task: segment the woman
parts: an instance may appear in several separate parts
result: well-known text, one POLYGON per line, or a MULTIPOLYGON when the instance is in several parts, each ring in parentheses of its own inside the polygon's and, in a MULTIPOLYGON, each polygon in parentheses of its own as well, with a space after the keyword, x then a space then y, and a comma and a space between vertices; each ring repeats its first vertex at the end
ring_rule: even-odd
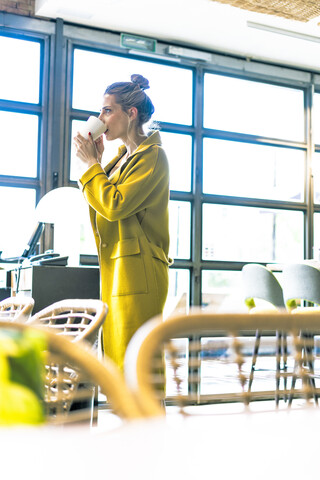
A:
POLYGON ((131 75, 131 82, 118 82, 111 85, 106 89, 99 118, 104 122, 106 129, 104 136, 107 141, 120 138, 124 144, 119 148, 118 154, 104 169, 101 165, 101 159, 104 148, 102 136, 94 142, 90 134, 87 139, 78 133, 74 140, 78 156, 87 168, 79 181, 84 195, 90 207, 90 216, 98 251, 100 267, 102 300, 109 305, 109 313, 103 328, 103 345, 105 354, 111 357, 122 369, 126 348, 133 334, 144 322, 153 316, 162 313, 168 290, 168 267, 170 263, 168 256, 169 241, 168 222, 169 176, 168 164, 158 130, 148 136, 144 133, 143 125, 150 120, 154 110, 151 100, 143 90, 149 88, 149 81, 140 75, 131 75))

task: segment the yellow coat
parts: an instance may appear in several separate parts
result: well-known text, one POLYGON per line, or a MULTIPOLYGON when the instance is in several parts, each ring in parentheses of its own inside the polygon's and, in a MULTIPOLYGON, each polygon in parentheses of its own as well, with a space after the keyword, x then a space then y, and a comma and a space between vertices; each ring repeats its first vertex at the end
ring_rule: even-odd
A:
POLYGON ((98 251, 101 280, 101 298, 109 305, 109 312, 103 328, 103 336, 104 352, 109 356, 122 368, 126 348, 134 332, 147 320, 153 316, 162 313, 168 290, 168 267, 171 262, 168 257, 169 241, 168 214, 169 188, 169 171, 167 158, 162 148, 159 132, 155 131, 147 138, 128 159, 124 165, 109 178, 106 174, 126 151, 124 144, 119 149, 118 155, 103 169, 100 164, 93 165, 84 174, 79 181, 85 197, 90 207, 90 216, 98 251))

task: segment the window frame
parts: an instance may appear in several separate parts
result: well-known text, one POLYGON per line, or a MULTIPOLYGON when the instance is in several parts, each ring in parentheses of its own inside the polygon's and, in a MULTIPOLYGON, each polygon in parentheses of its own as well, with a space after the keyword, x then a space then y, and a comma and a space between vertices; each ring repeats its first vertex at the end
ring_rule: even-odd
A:
POLYGON ((41 117, 38 144, 38 176, 35 180, 21 177, 0 176, 0 186, 19 186, 36 189, 37 201, 48 191, 58 186, 76 186, 76 182, 69 180, 69 154, 71 130, 71 119, 76 118, 85 120, 91 112, 74 111, 71 107, 72 55, 74 47, 105 52, 110 54, 185 68, 191 68, 193 72, 193 120, 190 126, 173 124, 164 122, 159 125, 165 132, 190 134, 192 138, 192 183, 191 192, 170 191, 170 200, 187 201, 191 203, 191 259, 175 259, 173 268, 177 269, 181 268, 190 270, 190 305, 201 305, 201 280, 202 270, 241 270, 243 262, 213 261, 202 261, 202 203, 213 203, 231 205, 268 207, 303 211, 304 218, 304 258, 312 258, 313 246, 313 212, 320 212, 320 204, 313 204, 312 154, 314 150, 320 153, 320 144, 314 146, 312 135, 312 100, 313 92, 320 93, 320 75, 299 69, 213 52, 211 54, 211 62, 169 55, 166 42, 158 41, 156 54, 128 50, 120 47, 120 33, 65 23, 61 18, 54 21, 22 17, 1 11, 2 25, 0 34, 18 38, 42 42, 41 57, 41 85, 39 105, 23 104, 0 100, 0 108, 12 111, 23 111, 35 113, 41 117), (305 174, 303 202, 287 202, 206 194, 202 193, 202 142, 204 137, 260 143, 288 146, 305 150, 305 174), (298 143, 207 129, 203 128, 204 73, 220 74, 293 88, 304 89, 304 100, 305 142, 298 143))

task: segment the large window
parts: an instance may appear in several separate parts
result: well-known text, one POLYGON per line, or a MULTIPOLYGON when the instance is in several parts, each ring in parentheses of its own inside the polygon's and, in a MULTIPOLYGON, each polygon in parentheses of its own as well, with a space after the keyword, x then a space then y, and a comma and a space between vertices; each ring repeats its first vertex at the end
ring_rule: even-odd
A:
POLYGON ((255 198, 291 201, 304 201, 304 185, 305 152, 301 150, 235 141, 205 138, 204 142, 203 163, 203 189, 204 193, 219 195, 237 196, 255 198))
MULTIPOLYGON (((87 116, 87 112, 97 113, 101 106, 103 93, 108 85, 116 81, 129 81, 131 73, 140 73, 149 80, 150 88, 147 92, 156 108, 151 123, 156 121, 161 130, 162 141, 168 157, 170 172, 170 187, 172 191, 190 192, 192 179, 192 135, 179 132, 174 124, 190 125, 192 121, 193 87, 193 74, 192 69, 143 61, 105 53, 86 50, 75 48, 73 58, 72 111, 72 123, 70 143, 70 156, 71 160, 70 179, 75 180, 79 179, 78 162, 72 147, 72 139, 81 124, 87 116), (100 72, 88 80, 87 70, 100 72), (166 124, 166 130, 162 131, 161 126, 162 122, 166 124)), ((190 202, 171 200, 170 205, 170 228, 171 240, 170 255, 175 258, 185 258, 190 259, 191 254, 190 249, 191 227, 190 229, 191 209, 190 202)), ((119 144, 118 140, 106 143, 103 164, 107 163, 116 155, 119 144)))
MULTIPOLYGON (((239 58, 235 63, 225 55, 219 55, 219 61, 212 63, 167 55, 167 45, 158 42, 159 51, 152 55, 121 48, 118 34, 74 26, 55 30, 54 22, 39 21, 25 19, 28 30, 19 32, 19 22, 11 27, 0 27, 0 51, 2 70, 0 82, 0 122, 3 140, 0 147, 0 200, 14 216, 19 227, 0 231, 0 250, 9 255, 18 255, 29 236, 35 204, 44 193, 57 186, 69 185, 76 187, 80 173, 71 140, 88 116, 99 112, 105 87, 114 81, 129 80, 132 73, 139 73, 148 78, 150 85, 148 92, 155 106, 154 120, 160 130, 170 169, 170 256, 175 260, 170 272, 169 294, 165 314, 181 309, 186 310, 190 304, 219 309, 238 311, 244 307, 240 294, 241 268, 247 262, 275 262, 298 261, 304 258, 319 257, 320 233, 320 82, 316 74, 254 62, 247 68, 247 61, 239 58)), ((88 218, 81 226, 81 253, 97 254, 88 218)), ((104 165, 117 154, 119 141, 107 143, 103 160, 104 165)), ((10 222, 11 214, 4 213, 5 222, 10 222)))
POLYGON ((0 111, 0 122, 2 133, 2 138, 6 140, 0 143, 0 167, 1 175, 6 175, 36 178, 38 173, 38 142, 39 118, 37 115, 6 111, 0 111))
POLYGON ((149 79, 150 87, 148 92, 156 108, 154 116, 154 120, 173 123, 190 125, 192 121, 192 73, 191 69, 185 69, 118 56, 78 49, 74 50, 74 68, 72 96, 72 108, 90 111, 99 111, 101 106, 103 94, 107 86, 116 81, 130 81, 130 74, 139 73, 149 79), (90 71, 92 75, 87 76, 90 71))
POLYGON ((7 227, 1 229, 0 238, 0 248, 3 258, 19 256, 23 252, 35 225, 35 219, 34 214, 36 202, 36 197, 40 190, 40 157, 39 150, 42 113, 41 106, 41 58, 42 42, 32 39, 4 35, 0 33, 0 48, 1 68, 0 91, 0 128, 2 133, 0 148, 0 197, 2 225, 7 227))
POLYGON ((1 220, 3 227, 1 230, 0 239, 3 258, 7 258, 21 256, 32 233, 35 223, 34 213, 36 202, 35 189, 12 187, 0 187, 1 220))
POLYGON ((15 101, 38 104, 39 103, 40 93, 40 42, 31 41, 0 35, 1 82, 0 85, 0 98, 17 102, 15 101))
MULTIPOLYGON (((212 264, 212 270, 203 270, 201 303, 219 306, 210 291, 216 291, 220 282, 226 291, 235 292, 234 283, 236 272, 213 270, 221 263, 229 262, 230 268, 238 264, 238 271, 245 262, 282 262, 303 260, 306 250, 304 239, 304 222, 306 214, 307 176, 307 145, 305 141, 305 117, 306 91, 301 88, 230 76, 206 72, 204 79, 203 125, 207 132, 203 140, 202 190, 205 195, 202 207, 202 260, 212 264)), ((238 297, 231 309, 242 307, 238 297)))
POLYGON ((204 260, 221 260, 247 262, 288 262, 294 259, 298 261, 303 259, 303 216, 302 212, 228 205, 204 204, 203 209, 203 244, 202 255, 204 260))
POLYGON ((204 81, 205 94, 204 111, 204 126, 208 128, 274 138, 282 138, 286 140, 304 141, 304 98, 302 90, 290 88, 219 75, 206 74, 204 81))

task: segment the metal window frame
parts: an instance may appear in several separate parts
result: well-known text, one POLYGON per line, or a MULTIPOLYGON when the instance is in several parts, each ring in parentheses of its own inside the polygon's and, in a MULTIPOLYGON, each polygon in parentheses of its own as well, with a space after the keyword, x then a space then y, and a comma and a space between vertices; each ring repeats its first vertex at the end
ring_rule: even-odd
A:
MULTIPOLYGON (((189 259, 176 259, 172 268, 190 269, 190 299, 192 305, 201 305, 201 276, 203 270, 220 270, 239 271, 245 262, 213 261, 205 261, 201 258, 202 244, 202 204, 207 203, 279 208, 287 210, 298 210, 304 213, 305 258, 311 258, 313 242, 313 212, 320 212, 320 205, 313 204, 312 161, 313 150, 320 151, 320 145, 314 146, 312 135, 312 96, 314 91, 320 91, 320 75, 308 71, 220 53, 211 52, 211 62, 167 54, 169 43, 158 41, 156 53, 131 51, 120 46, 120 33, 101 30, 67 23, 60 19, 51 21, 27 17, 0 12, 0 33, 5 32, 10 35, 19 35, 19 38, 32 38, 41 39, 44 43, 43 55, 42 102, 41 106, 33 107, 42 117, 42 126, 39 138, 39 176, 38 180, 12 177, 0 177, 0 186, 20 186, 37 188, 37 199, 55 186, 74 185, 69 179, 70 162, 69 153, 71 119, 76 118, 84 118, 92 112, 75 111, 71 107, 72 51, 75 46, 108 53, 185 68, 192 68, 194 77, 193 96, 193 125, 178 125, 164 122, 159 126, 169 133, 184 133, 192 135, 192 192, 181 192, 171 191, 170 200, 191 201, 191 253, 189 259), (301 149, 306 152, 304 202, 288 202, 202 194, 202 141, 204 137, 220 138, 301 149), (305 142, 287 142, 277 139, 265 139, 258 137, 208 129, 203 128, 204 73, 213 73, 269 83, 304 90, 305 106, 305 142)), ((14 108, 10 103, 1 101, 0 108, 14 108)), ((16 103, 15 108, 24 108, 16 103)))

